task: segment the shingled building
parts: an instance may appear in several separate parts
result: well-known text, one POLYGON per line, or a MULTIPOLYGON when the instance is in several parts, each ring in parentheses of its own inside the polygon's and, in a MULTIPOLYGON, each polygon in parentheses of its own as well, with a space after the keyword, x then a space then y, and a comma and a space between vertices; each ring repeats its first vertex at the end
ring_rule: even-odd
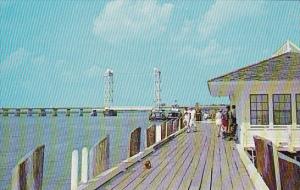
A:
POLYGON ((237 121, 240 128, 238 132, 240 137, 240 143, 246 148, 254 147, 253 135, 258 135, 273 141, 281 150, 292 152, 300 151, 300 48, 288 40, 272 57, 249 66, 245 67, 208 81, 208 86, 212 96, 229 96, 231 106, 236 104, 237 117, 237 121))

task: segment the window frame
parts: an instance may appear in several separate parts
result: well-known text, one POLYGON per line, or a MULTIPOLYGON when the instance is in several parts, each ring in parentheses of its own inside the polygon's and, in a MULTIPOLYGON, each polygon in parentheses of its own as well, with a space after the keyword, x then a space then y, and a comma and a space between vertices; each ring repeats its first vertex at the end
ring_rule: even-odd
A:
MULTIPOLYGON (((284 94, 272 94, 272 98, 273 110, 273 123, 274 127, 283 127, 292 125, 292 98, 291 94, 286 93, 284 94), (287 123, 281 124, 283 123, 275 123, 275 112, 289 112, 285 110, 275 110, 275 103, 280 103, 278 104, 284 103, 282 104, 288 103, 290 104, 290 108, 289 113, 290 117, 290 121, 287 123), (275 96, 277 95, 281 95, 285 96, 287 95, 289 96, 289 100, 291 101, 288 102, 280 102, 280 100, 277 102, 275 102, 275 96)), ((279 120, 280 122, 280 119, 279 120)))
POLYGON ((250 97, 250 108, 249 106, 250 114, 250 126, 257 128, 265 128, 269 127, 270 123, 269 116, 270 112, 269 99, 269 95, 267 94, 250 94, 249 99, 250 97), (258 114, 257 113, 258 111, 264 113, 262 112, 267 112, 267 118, 266 123, 258 123, 257 120, 258 120, 257 117, 258 114), (252 101, 252 96, 266 96, 266 102, 265 101, 259 102, 257 100, 257 98, 255 102, 252 101), (267 104, 267 109, 265 109, 264 110, 263 105, 261 109, 257 109, 257 103, 265 103, 267 104), (252 121, 254 117, 253 118, 252 112, 254 111, 256 112, 256 116, 255 121, 256 119, 256 124, 253 124, 252 121), (256 107, 254 110, 252 107, 252 103, 256 103, 256 107))
POLYGON ((297 124, 299 128, 300 122, 300 116, 298 119, 298 111, 300 115, 300 100, 298 103, 297 100, 298 95, 299 97, 299 101, 300 99, 300 93, 296 93, 298 94, 295 94, 295 98, 296 112, 296 126, 297 124))

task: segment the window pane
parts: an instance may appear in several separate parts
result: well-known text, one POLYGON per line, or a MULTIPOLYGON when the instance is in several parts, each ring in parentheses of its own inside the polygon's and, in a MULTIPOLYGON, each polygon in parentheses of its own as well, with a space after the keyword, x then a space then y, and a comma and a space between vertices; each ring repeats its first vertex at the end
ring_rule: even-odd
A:
POLYGON ((257 100, 256 99, 256 95, 252 95, 250 96, 251 98, 251 102, 256 102, 257 100))
POLYGON ((275 95, 273 96, 274 114, 273 113, 274 119, 274 124, 277 125, 286 125, 291 124, 291 96, 286 94, 278 94, 280 95, 275 95))
POLYGON ((285 96, 283 95, 278 95, 279 97, 279 102, 284 102, 285 100, 285 96))
POLYGON ((251 119, 251 125, 257 125, 256 120, 257 119, 251 119))
POLYGON ((284 111, 285 110, 290 110, 291 108, 290 107, 290 103, 288 102, 289 103, 285 103, 284 111))
POLYGON ((274 110, 280 110, 280 106, 279 108, 280 104, 278 103, 274 103, 274 110))
POLYGON ((262 110, 268 110, 268 103, 262 103, 262 110))
POLYGON ((263 97, 262 101, 264 102, 268 102, 268 100, 267 95, 263 95, 263 97))
POLYGON ((256 94, 258 95, 250 95, 251 100, 250 111, 250 116, 251 120, 250 120, 252 125, 265 125, 269 124, 268 117, 269 117, 268 99, 268 95, 262 95, 256 94))
POLYGON ((251 118, 257 119, 255 118, 257 118, 256 111, 251 111, 251 118))
POLYGON ((296 101, 299 102, 300 102, 300 94, 297 94, 296 97, 296 101))
POLYGON ((257 103, 257 110, 262 110, 262 104, 261 103, 257 103))
POLYGON ((256 103, 251 103, 251 110, 256 110, 256 103))
POLYGON ((257 102, 262 102, 262 95, 257 95, 257 102))

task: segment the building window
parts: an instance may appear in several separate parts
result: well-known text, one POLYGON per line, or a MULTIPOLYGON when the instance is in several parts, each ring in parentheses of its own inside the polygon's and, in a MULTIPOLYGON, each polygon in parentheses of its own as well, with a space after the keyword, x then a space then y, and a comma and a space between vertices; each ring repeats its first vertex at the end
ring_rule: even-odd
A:
POLYGON ((291 103, 291 95, 289 94, 274 94, 273 97, 273 115, 274 125, 291 125, 292 123, 291 103))
POLYGON ((268 95, 266 94, 251 94, 250 97, 250 121, 251 125, 268 125, 269 123, 269 112, 268 99, 268 95))
POLYGON ((296 110, 297 120, 297 124, 300 124, 300 94, 296 94, 296 110))

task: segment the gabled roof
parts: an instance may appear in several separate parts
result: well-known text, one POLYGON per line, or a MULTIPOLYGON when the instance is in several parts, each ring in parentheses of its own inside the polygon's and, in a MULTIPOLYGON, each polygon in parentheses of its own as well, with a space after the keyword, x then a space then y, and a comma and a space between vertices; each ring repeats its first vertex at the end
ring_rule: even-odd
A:
POLYGON ((287 81, 296 80, 300 80, 300 49, 296 45, 289 41, 287 41, 271 58, 267 59, 253 65, 248 66, 237 70, 216 78, 209 80, 208 83, 215 82, 241 81, 276 81, 289 80, 287 81))
POLYGON ((273 57, 281 55, 285 53, 292 52, 296 53, 300 53, 300 48, 298 47, 293 43, 292 43, 289 39, 286 43, 273 54, 273 57))

